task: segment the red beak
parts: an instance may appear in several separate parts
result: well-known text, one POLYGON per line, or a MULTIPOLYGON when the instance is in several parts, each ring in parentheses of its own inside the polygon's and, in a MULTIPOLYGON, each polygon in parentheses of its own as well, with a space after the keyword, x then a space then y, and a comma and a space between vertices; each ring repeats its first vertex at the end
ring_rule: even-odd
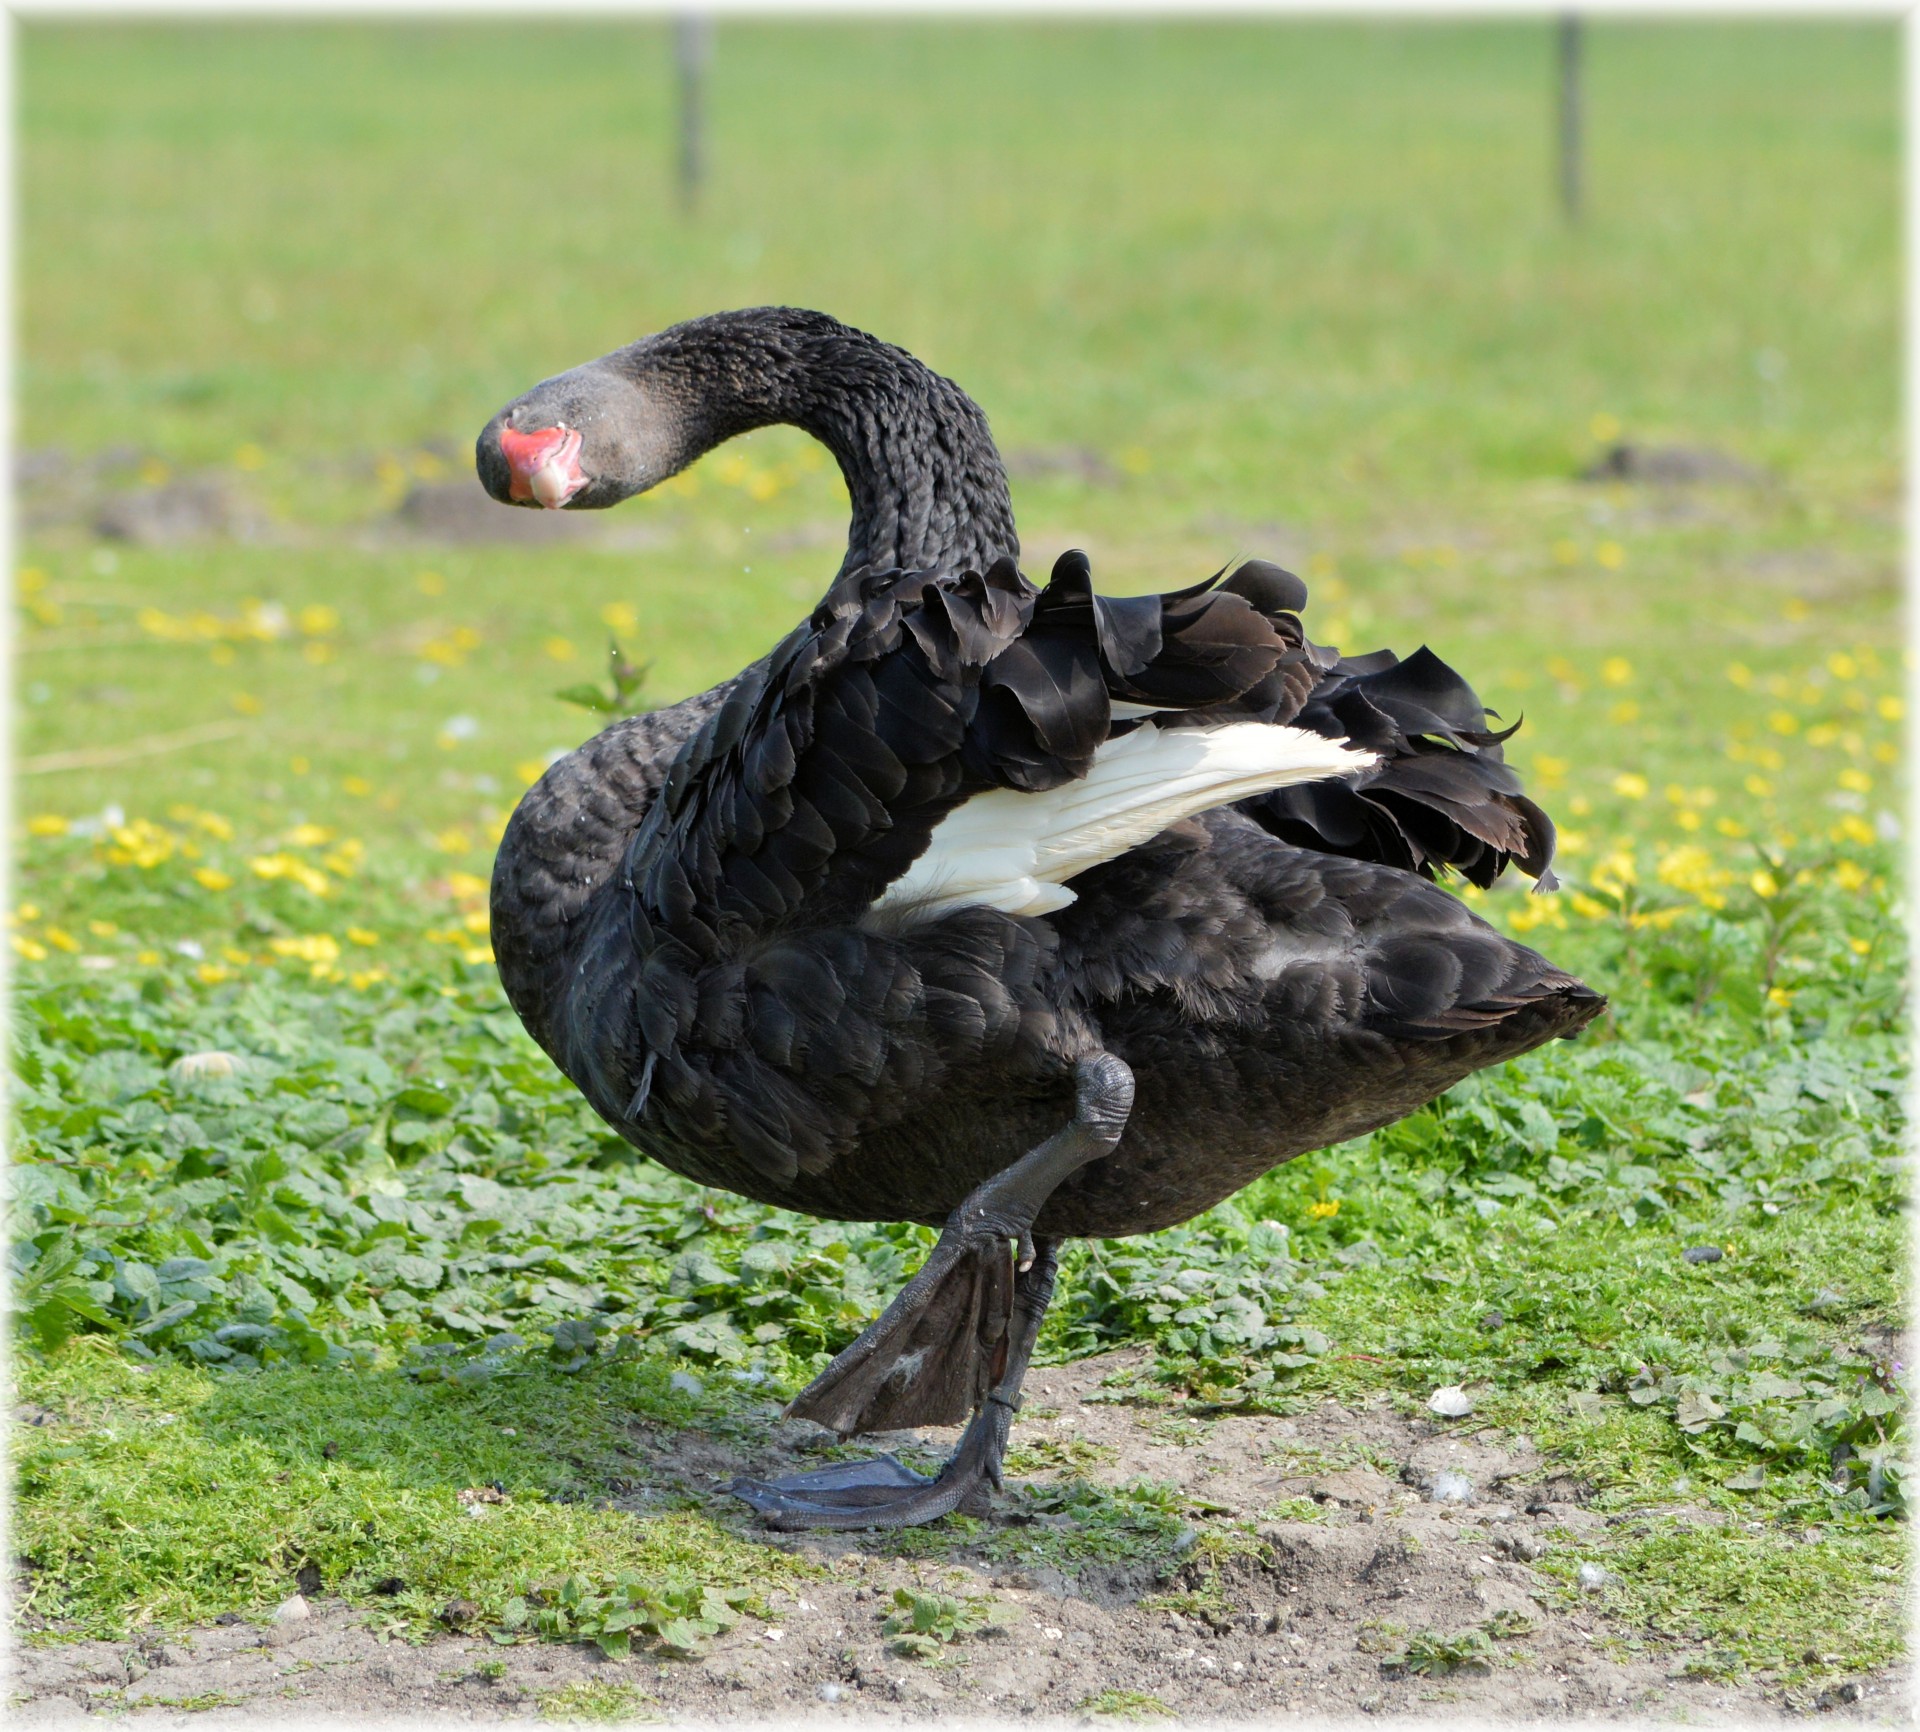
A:
POLYGON ((563 425, 523 433, 504 427, 499 434, 500 448, 510 470, 509 498, 516 502, 535 502, 548 509, 559 509, 588 482, 577 460, 582 446, 582 434, 563 425))

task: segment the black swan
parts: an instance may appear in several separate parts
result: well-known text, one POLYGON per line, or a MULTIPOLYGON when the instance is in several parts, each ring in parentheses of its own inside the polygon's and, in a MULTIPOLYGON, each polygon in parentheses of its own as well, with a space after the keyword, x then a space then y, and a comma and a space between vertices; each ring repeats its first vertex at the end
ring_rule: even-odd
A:
POLYGON ((1517 783, 1479 699, 1432 653, 1343 657, 1303 637, 1304 585, 1264 561, 1166 596, 1113 599, 1094 594, 1084 555, 1063 555, 1043 590, 1022 576, 1005 475, 980 410, 905 352, 816 313, 771 307, 690 321, 536 386, 493 417, 477 441, 478 473, 495 499, 541 508, 603 508, 656 485, 729 436, 777 422, 807 429, 839 459, 853 507, 846 561, 823 599, 765 658, 713 690, 610 727, 547 771, 517 807, 492 879, 492 937, 507 995, 533 1036, 623 1138, 686 1177, 818 1217, 909 1220, 942 1228, 926 1266, 789 1408, 842 1434, 969 1420, 954 1456, 930 1479, 886 1456, 732 1488, 775 1526, 856 1528, 929 1522, 995 1487, 1062 1238, 1138 1235, 1190 1219, 1282 1161, 1404 1116, 1471 1072, 1582 1028, 1605 1001, 1427 880, 1450 868, 1485 886, 1511 861, 1545 879, 1554 832, 1517 783))

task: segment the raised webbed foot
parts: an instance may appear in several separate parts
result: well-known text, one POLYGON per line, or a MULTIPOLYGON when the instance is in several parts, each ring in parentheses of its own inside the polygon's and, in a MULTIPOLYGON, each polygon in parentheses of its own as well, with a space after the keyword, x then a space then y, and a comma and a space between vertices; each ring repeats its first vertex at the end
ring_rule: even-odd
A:
POLYGON ((1130 1110, 1134 1079, 1125 1064, 1110 1054, 1097 1053, 1076 1062, 1076 1114, 1062 1130, 979 1187, 954 1210, 925 1265, 870 1327, 789 1404, 787 1415, 810 1419, 842 1435, 959 1422, 978 1411, 1007 1373, 1010 1319, 1018 1303, 1017 1294, 1037 1254, 1031 1226, 1058 1185, 1075 1170, 1113 1150, 1130 1110))

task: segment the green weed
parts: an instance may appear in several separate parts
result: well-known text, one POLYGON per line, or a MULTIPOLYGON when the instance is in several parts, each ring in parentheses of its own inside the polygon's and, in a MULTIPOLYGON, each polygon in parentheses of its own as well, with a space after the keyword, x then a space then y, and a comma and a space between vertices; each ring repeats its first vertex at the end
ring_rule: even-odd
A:
POLYGON ((884 1615, 880 1631, 889 1638, 888 1648, 900 1656, 925 1660, 937 1657, 944 1647, 957 1642, 986 1625, 994 1609, 991 1603, 978 1597, 959 1597, 899 1588, 894 1591, 891 1611, 884 1615))
POLYGON ((651 1578, 625 1572, 603 1587, 576 1572, 547 1590, 531 1589, 506 1601, 494 1640, 514 1641, 529 1637, 593 1642, 608 1659, 626 1659, 636 1636, 651 1640, 660 1652, 685 1659, 698 1653, 705 1639, 733 1628, 751 1596, 746 1589, 721 1589, 695 1581, 651 1578))
POLYGON ((1134 1690, 1108 1689, 1087 1698, 1080 1704, 1078 1711, 1089 1716, 1121 1719, 1172 1718, 1175 1712, 1156 1696, 1134 1690))
POLYGON ((648 1712, 653 1706, 652 1700, 632 1685, 614 1680, 574 1680, 557 1689, 540 1694, 537 1699, 539 1718, 558 1723, 619 1723, 658 1716, 648 1712))

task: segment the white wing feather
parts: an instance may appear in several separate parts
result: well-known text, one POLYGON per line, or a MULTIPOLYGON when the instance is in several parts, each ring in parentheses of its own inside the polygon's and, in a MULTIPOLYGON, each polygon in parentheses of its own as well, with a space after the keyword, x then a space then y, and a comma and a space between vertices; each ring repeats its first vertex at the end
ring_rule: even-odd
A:
POLYGON ((983 905, 1014 914, 1039 915, 1063 908, 1076 899, 1065 881, 1150 839, 1180 819, 1275 788, 1358 772, 1376 762, 1375 755, 1306 730, 1242 721, 1210 729, 1162 730, 1150 722, 1099 747, 1087 776, 1040 794, 998 789, 971 797, 935 828, 927 851, 881 895, 875 909, 908 908, 932 916, 964 905, 983 905))

